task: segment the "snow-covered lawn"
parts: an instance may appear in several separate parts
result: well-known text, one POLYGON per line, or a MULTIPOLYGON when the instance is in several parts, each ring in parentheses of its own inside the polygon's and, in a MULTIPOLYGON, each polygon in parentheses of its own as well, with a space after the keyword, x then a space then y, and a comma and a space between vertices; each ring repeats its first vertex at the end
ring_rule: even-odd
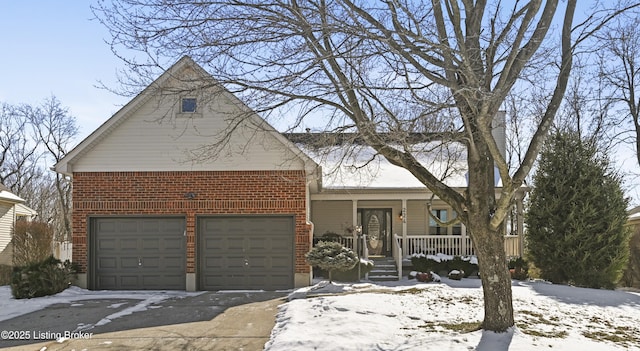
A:
MULTIPOLYGON (((634 292, 587 289, 537 282, 514 282, 513 293, 517 327, 508 333, 498 334, 476 330, 483 316, 482 293, 479 279, 464 279, 458 282, 442 277, 442 283, 419 283, 414 280, 406 280, 378 285, 369 283, 355 284, 329 284, 322 282, 314 286, 292 292, 290 301, 281 305, 270 340, 266 345, 267 351, 296 350, 477 350, 483 351, 566 350, 590 351, 640 350, 640 293, 634 292)), ((99 299, 138 299, 139 303, 103 318, 98 324, 108 323, 117 318, 151 308, 158 308, 157 303, 169 298, 193 296, 200 293, 161 291, 90 291, 73 287, 53 296, 21 300, 11 298, 9 287, 0 287, 0 320, 5 320, 59 303, 80 303, 84 300, 99 299)))
POLYGON ((479 279, 466 279, 455 281, 443 278, 441 283, 420 283, 405 280, 386 287, 367 283, 349 285, 320 283, 316 286, 295 291, 290 302, 281 305, 276 324, 266 348, 270 351, 295 350, 476 350, 482 351, 519 350, 640 350, 640 293, 589 289, 549 284, 544 282, 514 282, 513 293, 517 327, 507 333, 498 334, 476 330, 483 317, 482 292, 479 279))

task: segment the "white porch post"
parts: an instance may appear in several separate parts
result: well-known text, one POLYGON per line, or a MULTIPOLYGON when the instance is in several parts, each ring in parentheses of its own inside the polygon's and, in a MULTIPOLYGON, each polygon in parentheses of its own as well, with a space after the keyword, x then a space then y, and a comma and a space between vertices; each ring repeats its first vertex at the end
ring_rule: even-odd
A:
POLYGON ((517 233, 519 237, 519 254, 521 258, 524 253, 524 212, 523 199, 524 193, 516 194, 517 229, 517 233))
POLYGON ((468 237, 466 229, 466 226, 463 224, 461 224, 461 251, 462 255, 467 255, 467 245, 468 237))
POLYGON ((408 199, 404 198, 400 201, 402 201, 402 238, 403 246, 402 244, 403 255, 406 255, 408 251, 407 232, 407 218, 408 214, 407 207, 407 200, 408 199))
POLYGON ((352 201, 352 225, 354 229, 358 226, 358 221, 357 223, 358 217, 358 211, 357 213, 358 207, 358 201, 359 200, 355 199, 353 200, 352 201))

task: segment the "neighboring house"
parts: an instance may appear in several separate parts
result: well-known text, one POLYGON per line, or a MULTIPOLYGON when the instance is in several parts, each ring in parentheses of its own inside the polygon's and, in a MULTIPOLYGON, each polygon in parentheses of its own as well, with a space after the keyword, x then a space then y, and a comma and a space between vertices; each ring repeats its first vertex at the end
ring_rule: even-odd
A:
POLYGON ((629 261, 622 279, 621 281, 624 285, 629 287, 640 288, 640 205, 628 211, 628 225, 632 227, 632 231, 629 246, 630 252, 629 261))
POLYGON ((28 220, 36 215, 36 211, 23 204, 26 201, 15 195, 7 188, 4 185, 0 184, 0 265, 12 265, 13 261, 13 246, 12 244, 13 230, 16 221, 21 220, 28 220))
MULTIPOLYGON (((303 256, 311 248, 313 236, 330 231, 352 236, 358 226, 368 234, 371 254, 392 255, 393 233, 404 239, 404 255, 413 250, 429 250, 429 230, 439 236, 438 247, 456 246, 465 253, 473 251, 463 227, 443 228, 430 226, 425 207, 431 193, 397 167, 390 175, 392 183, 377 173, 366 185, 349 183, 355 175, 346 173, 347 182, 337 182, 336 173, 324 174, 326 158, 312 154, 296 136, 281 134, 220 85, 190 58, 184 57, 175 64, 70 152, 55 167, 55 171, 73 177, 73 261, 80 265, 79 285, 93 289, 176 289, 199 290, 240 289, 286 289, 311 284, 312 273, 303 256), (412 241, 411 234, 421 236, 421 242, 412 241)), ((433 203, 435 213, 443 218, 451 211, 436 199, 433 203)))

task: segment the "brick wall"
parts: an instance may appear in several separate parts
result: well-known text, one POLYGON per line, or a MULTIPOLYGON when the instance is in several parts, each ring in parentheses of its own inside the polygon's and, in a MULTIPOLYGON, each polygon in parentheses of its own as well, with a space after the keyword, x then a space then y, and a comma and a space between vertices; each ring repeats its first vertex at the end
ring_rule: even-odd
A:
POLYGON ((116 215, 184 215, 186 219, 187 241, 187 273, 195 273, 195 239, 196 215, 225 214, 288 214, 295 215, 296 222, 295 226, 295 273, 309 273, 309 266, 305 263, 304 255, 310 248, 309 235, 310 229, 306 222, 305 197, 306 181, 304 171, 198 171, 196 172, 79 172, 73 174, 73 261, 79 264, 82 272, 86 272, 87 263, 88 227, 88 217, 93 216, 116 215), (185 198, 187 193, 196 194, 194 199, 185 198))

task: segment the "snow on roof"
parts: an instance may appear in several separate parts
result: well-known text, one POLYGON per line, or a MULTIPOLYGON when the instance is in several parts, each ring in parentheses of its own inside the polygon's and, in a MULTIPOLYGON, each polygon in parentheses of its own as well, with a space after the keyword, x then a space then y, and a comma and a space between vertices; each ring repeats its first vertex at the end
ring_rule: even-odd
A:
POLYGON ((0 201, 2 201, 14 203, 21 203, 25 202, 25 200, 14 194, 7 188, 3 185, 0 185, 0 201))
MULTIPOLYGON (((363 189, 367 188, 388 189, 413 189, 426 187, 414 175, 404 168, 393 165, 372 148, 366 145, 337 145, 320 148, 314 148, 302 143, 296 145, 322 167, 323 173, 323 187, 329 189, 363 189)), ((458 144, 451 144, 445 147, 441 142, 427 142, 411 145, 411 151, 423 166, 450 187, 467 187, 467 166, 463 147, 458 144)), ((501 182, 497 181, 499 187, 501 182)))

